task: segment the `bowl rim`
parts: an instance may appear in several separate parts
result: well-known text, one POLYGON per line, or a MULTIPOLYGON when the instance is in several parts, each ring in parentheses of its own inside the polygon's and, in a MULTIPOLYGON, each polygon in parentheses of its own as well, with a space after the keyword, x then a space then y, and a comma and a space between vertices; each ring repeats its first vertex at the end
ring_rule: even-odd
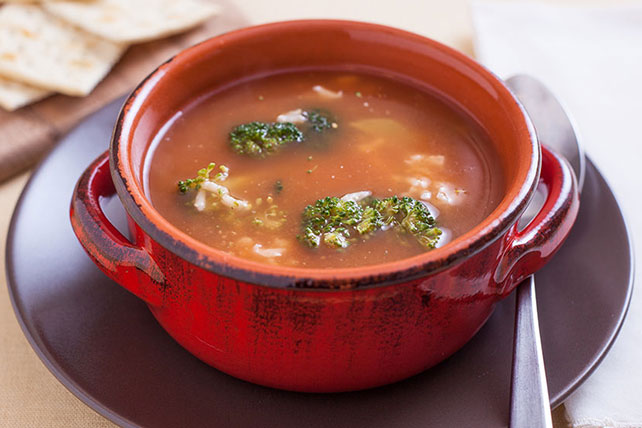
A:
POLYGON ((188 262, 205 270, 233 279, 270 287, 294 287, 299 289, 330 290, 349 288, 370 288, 408 281, 439 272, 474 255, 490 245, 516 223, 535 192, 541 167, 541 149, 532 124, 523 106, 498 76, 465 54, 429 38, 403 30, 378 24, 346 20, 311 19, 276 22, 242 28, 213 37, 180 52, 160 65, 138 84, 125 101, 116 121, 110 145, 110 171, 119 197, 127 213, 146 234, 165 249, 188 262), (409 258, 378 264, 346 268, 304 268, 266 264, 245 259, 208 246, 175 227, 158 212, 140 189, 134 178, 137 172, 131 167, 128 143, 143 101, 168 68, 187 62, 193 57, 224 45, 274 32, 293 30, 302 26, 323 31, 354 29, 385 33, 392 36, 419 41, 461 62, 490 81, 498 93, 513 101, 515 110, 524 121, 522 129, 516 130, 521 139, 530 141, 531 155, 529 167, 516 182, 523 178, 522 186, 510 185, 495 210, 475 227, 442 247, 409 258))

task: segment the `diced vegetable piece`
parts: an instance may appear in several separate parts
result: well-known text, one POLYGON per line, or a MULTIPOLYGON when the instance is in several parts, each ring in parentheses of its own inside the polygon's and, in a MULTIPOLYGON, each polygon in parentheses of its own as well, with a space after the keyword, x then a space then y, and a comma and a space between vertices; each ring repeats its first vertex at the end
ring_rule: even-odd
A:
POLYGON ((397 120, 383 117, 385 118, 375 118, 363 119, 356 121, 350 123, 350 126, 355 128, 374 137, 380 137, 386 139, 398 139, 403 136, 408 134, 408 129, 397 120))

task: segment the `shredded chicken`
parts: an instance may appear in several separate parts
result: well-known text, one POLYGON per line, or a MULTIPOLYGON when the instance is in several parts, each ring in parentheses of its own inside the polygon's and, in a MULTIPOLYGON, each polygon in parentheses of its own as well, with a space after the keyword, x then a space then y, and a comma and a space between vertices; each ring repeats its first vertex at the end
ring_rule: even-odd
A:
POLYGON ((432 195, 432 192, 428 191, 422 192, 419 198, 420 199, 423 201, 427 201, 431 199, 432 195))
POLYGON ((429 189, 431 182, 429 178, 421 176, 422 177, 413 177, 407 178, 407 182, 410 184, 410 188, 402 195, 412 197, 416 199, 420 199, 426 201, 431 199, 432 193, 429 189))
POLYGON ((217 194, 217 195, 221 196, 225 195, 229 193, 229 189, 226 187, 216 183, 212 181, 206 181, 201 184, 201 189, 211 193, 217 194))
POLYGON ((244 211, 249 210, 250 205, 247 201, 235 198, 228 194, 226 194, 221 196, 221 203, 225 206, 233 210, 237 209, 244 211))
POLYGON ((441 200, 451 205, 457 205, 462 202, 463 198, 465 198, 466 194, 465 190, 461 189, 456 189, 452 184, 448 183, 439 183, 437 192, 436 197, 441 200))
POLYGON ((253 251, 257 254, 263 257, 270 258, 278 257, 282 256, 285 251, 285 248, 263 248, 261 244, 256 243, 253 247, 253 251))
POLYGON ((319 85, 315 85, 312 89, 321 96, 328 99, 337 99, 342 97, 343 95, 343 91, 339 90, 341 91, 336 92, 323 87, 319 85))
POLYGON ((206 192, 202 189, 200 189, 197 193, 195 198, 194 201, 194 205, 198 211, 202 211, 205 209, 206 203, 206 192))
POLYGON ((431 182, 430 178, 424 177, 412 177, 408 179, 408 180, 412 187, 417 188, 423 189, 427 189, 431 182))
POLYGON ((441 155, 434 155, 414 154, 404 161, 407 164, 412 166, 415 165, 420 167, 435 166, 443 166, 445 162, 445 156, 441 155))
POLYGON ((358 202, 372 195, 372 191, 358 191, 360 192, 355 192, 347 194, 341 197, 341 200, 346 201, 351 201, 358 202))
POLYGON ((276 121, 283 123, 287 122, 297 124, 303 123, 307 121, 307 117, 303 115, 303 111, 299 107, 299 109, 289 111, 285 113, 278 115, 276 121))
MULTIPOLYGON (((231 196, 228 188, 211 180, 209 180, 202 183, 194 201, 194 207, 199 211, 203 211, 207 206, 207 193, 209 193, 213 196, 221 201, 222 205, 234 210, 236 209, 244 211, 249 210, 251 206, 248 201, 236 198, 231 196)), ((228 170, 226 169, 219 174, 216 179, 223 181, 228 177, 228 170)))

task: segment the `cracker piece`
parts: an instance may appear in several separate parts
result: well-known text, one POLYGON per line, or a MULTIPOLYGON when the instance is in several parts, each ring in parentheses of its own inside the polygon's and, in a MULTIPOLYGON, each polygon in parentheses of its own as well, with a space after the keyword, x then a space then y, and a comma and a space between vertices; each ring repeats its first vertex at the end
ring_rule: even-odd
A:
POLYGON ((90 2, 63 1, 44 4, 47 11, 87 31, 109 40, 120 43, 137 43, 176 34, 198 25, 216 14, 220 8, 208 1, 198 0, 97 0, 90 2))
POLYGON ((44 89, 28 85, 8 79, 0 77, 0 106, 6 110, 11 111, 15 110, 25 105, 30 104, 44 98, 52 93, 51 91, 44 89))
POLYGON ((48 14, 40 6, 11 4, 0 7, 0 75, 17 81, 70 95, 87 95, 108 72, 126 49, 126 45, 110 42, 83 31, 48 14))

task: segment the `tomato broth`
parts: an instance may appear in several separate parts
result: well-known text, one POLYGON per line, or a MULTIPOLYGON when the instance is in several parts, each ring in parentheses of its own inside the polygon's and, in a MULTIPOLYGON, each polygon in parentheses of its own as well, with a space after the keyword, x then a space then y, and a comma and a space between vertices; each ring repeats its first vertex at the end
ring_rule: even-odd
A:
POLYGON ((246 81, 195 100, 172 118, 157 135, 146 157, 146 191, 154 207, 177 228, 205 244, 237 256, 260 262, 307 268, 350 267, 377 264, 410 257, 430 250, 402 230, 381 229, 361 235, 353 231, 345 247, 320 244, 313 248, 303 242, 302 214, 306 207, 328 196, 347 197, 357 201, 408 196, 422 202, 434 218, 441 233, 436 246, 444 245, 479 224, 500 202, 505 187, 499 161, 485 132, 467 115, 426 89, 386 77, 357 72, 335 71, 283 73, 246 81), (263 156, 250 156, 236 152, 230 144, 230 133, 238 126, 256 121, 271 123, 292 123, 303 131, 303 141, 292 141, 263 156), (214 184, 209 186, 198 184, 181 193, 176 183, 197 176, 197 170, 216 163, 209 176, 214 184), (317 132, 302 122, 310 111, 324 112, 330 120, 321 132, 317 132))

